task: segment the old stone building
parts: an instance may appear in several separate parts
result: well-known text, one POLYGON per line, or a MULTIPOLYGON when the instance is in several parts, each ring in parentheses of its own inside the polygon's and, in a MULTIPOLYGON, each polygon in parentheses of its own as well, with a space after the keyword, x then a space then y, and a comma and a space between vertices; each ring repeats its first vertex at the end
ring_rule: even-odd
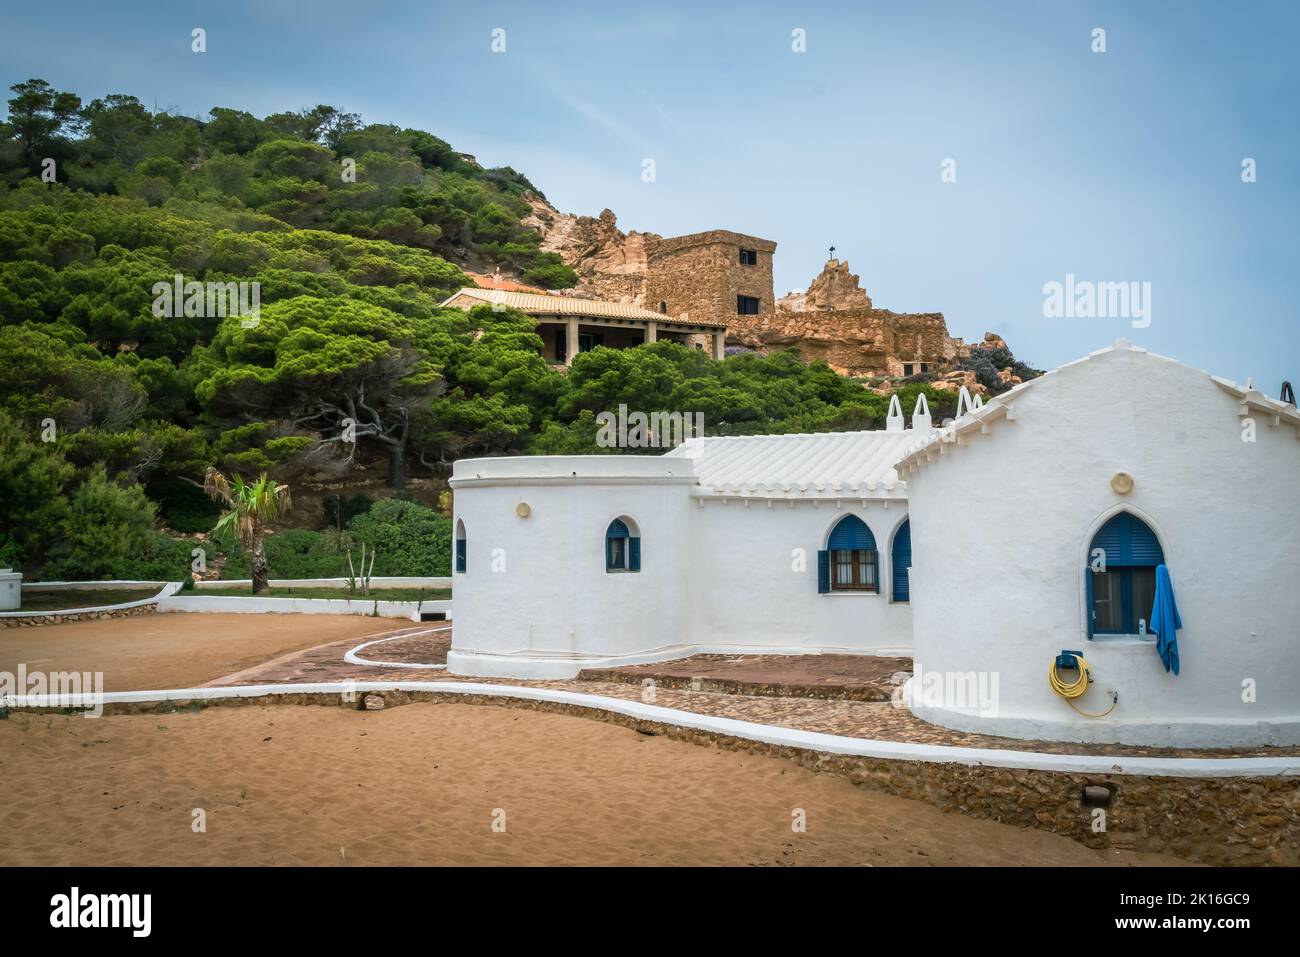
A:
POLYGON ((772 241, 724 230, 715 230, 675 238, 650 240, 646 245, 647 259, 645 306, 655 311, 705 321, 726 323, 729 331, 762 327, 775 313, 772 261, 777 244, 772 241))
POLYGON ((533 213, 525 223, 542 233, 542 250, 558 252, 579 276, 578 286, 567 295, 627 304, 684 321, 726 325, 728 344, 761 350, 795 347, 808 360, 822 359, 841 374, 862 378, 927 374, 958 376, 947 384, 982 389, 971 376, 960 376, 953 370, 969 350, 960 338, 951 337, 941 312, 899 313, 877 308, 846 261, 831 259, 806 290, 774 298, 773 259, 777 242, 722 229, 669 238, 618 228, 615 214, 606 208, 597 218, 560 213, 539 197, 532 196, 533 213))

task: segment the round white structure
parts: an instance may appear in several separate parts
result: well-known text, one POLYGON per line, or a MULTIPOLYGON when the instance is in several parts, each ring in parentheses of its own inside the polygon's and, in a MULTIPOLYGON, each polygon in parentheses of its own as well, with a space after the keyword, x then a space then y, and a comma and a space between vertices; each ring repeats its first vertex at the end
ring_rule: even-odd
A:
POLYGON ((915 676, 908 688, 913 712, 927 720, 953 728, 1022 738, 1178 746, 1293 744, 1300 742, 1300 555, 1295 548, 1300 527, 1300 416, 1293 407, 1122 342, 1025 384, 967 414, 902 460, 898 471, 907 482, 912 523, 915 676), (1181 673, 1167 672, 1146 629, 1150 606, 1144 569, 1111 567, 1109 577, 1097 577, 1099 532, 1118 514, 1134 537, 1144 537, 1148 557, 1131 561, 1168 566, 1183 626, 1177 634, 1181 673), (1085 718, 1049 688, 1048 669, 1063 650, 1081 651, 1095 681, 1076 704, 1091 713, 1113 709, 1106 717, 1085 718))

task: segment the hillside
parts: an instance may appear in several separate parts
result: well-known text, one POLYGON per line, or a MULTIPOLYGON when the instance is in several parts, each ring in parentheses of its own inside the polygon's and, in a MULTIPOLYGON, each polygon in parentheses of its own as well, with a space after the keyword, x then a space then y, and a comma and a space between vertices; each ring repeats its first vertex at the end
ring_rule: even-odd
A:
MULTIPOLYGON (((668 342, 633 350, 596 349, 577 357, 567 375, 542 361, 535 323, 516 311, 440 309, 438 302, 466 281, 460 266, 487 273, 497 265, 537 286, 571 285, 573 273, 527 222, 545 200, 525 177, 509 169, 485 170, 430 133, 373 123, 328 106, 260 118, 218 106, 203 120, 150 111, 125 93, 89 103, 34 79, 14 86, 0 134, 0 450, 0 562, 77 576, 155 577, 159 562, 189 561, 186 543, 158 537, 160 530, 202 532, 215 514, 196 487, 208 465, 250 477, 264 471, 293 484, 301 505, 290 521, 346 534, 353 516, 367 512, 378 486, 434 505, 452 460, 472 454, 644 451, 600 448, 595 413, 617 407, 702 413, 710 434, 833 430, 882 424, 886 401, 817 363, 805 364, 791 354, 734 356, 721 363, 668 342), (184 282, 249 284, 261 292, 256 322, 182 304, 160 312, 157 287, 170 288, 179 274, 184 282)), ((303 540, 303 557, 323 545, 303 540)))

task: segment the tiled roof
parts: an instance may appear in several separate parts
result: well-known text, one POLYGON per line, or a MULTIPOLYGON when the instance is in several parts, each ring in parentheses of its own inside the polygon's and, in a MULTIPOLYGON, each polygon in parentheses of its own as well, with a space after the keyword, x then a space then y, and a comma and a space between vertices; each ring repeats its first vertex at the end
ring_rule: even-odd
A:
POLYGON ((443 306, 458 304, 457 300, 468 299, 488 303, 499 303, 532 315, 551 314, 655 321, 662 325, 675 324, 724 329, 726 324, 704 321, 695 321, 685 317, 677 317, 652 311, 627 303, 616 303, 543 294, 533 294, 493 289, 483 289, 468 287, 462 289, 443 302, 443 306))
POLYGON ((545 291, 539 288, 520 283, 501 277, 499 273, 492 275, 480 274, 465 270, 461 270, 481 289, 496 289, 514 292, 521 292, 535 294, 545 294, 545 291))
POLYGON ((692 459, 702 492, 724 497, 852 499, 906 498, 906 487, 892 466, 923 439, 929 430, 890 430, 833 433, 694 438, 665 454, 692 459))

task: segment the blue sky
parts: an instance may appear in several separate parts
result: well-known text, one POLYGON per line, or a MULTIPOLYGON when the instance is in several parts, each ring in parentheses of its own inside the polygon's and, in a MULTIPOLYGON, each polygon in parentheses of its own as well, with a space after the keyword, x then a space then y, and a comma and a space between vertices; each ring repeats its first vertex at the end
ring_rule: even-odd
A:
POLYGON ((87 98, 129 92, 148 104, 198 116, 216 104, 266 114, 325 102, 380 121, 430 130, 489 165, 510 165, 527 174, 561 210, 594 215, 611 207, 623 227, 671 235, 722 227, 775 239, 776 294, 807 285, 834 244, 881 308, 945 312, 952 333, 971 339, 998 330, 1025 361, 1051 368, 1120 337, 1276 394, 1282 378, 1300 380, 1299 147, 1300 4, 1176 2, 640 3, 264 2, 46 2, 0 12, 0 53, 5 85, 36 76, 87 98), (1044 318, 1043 285, 1069 274, 1082 280, 1151 282, 1150 326, 1136 330, 1128 319, 1044 318), (190 30, 207 30, 208 53, 190 52, 190 30), (1257 183, 1240 180, 1245 156, 1257 161, 1257 183), (1091 52, 1091 32, 1106 29, 1106 53, 1091 52), (941 182, 941 163, 956 160, 956 182, 941 182), (806 53, 790 49, 795 28, 806 30, 806 53), (495 28, 505 30, 506 52, 490 51, 495 28), (655 159, 656 182, 641 180, 645 158, 655 159))

